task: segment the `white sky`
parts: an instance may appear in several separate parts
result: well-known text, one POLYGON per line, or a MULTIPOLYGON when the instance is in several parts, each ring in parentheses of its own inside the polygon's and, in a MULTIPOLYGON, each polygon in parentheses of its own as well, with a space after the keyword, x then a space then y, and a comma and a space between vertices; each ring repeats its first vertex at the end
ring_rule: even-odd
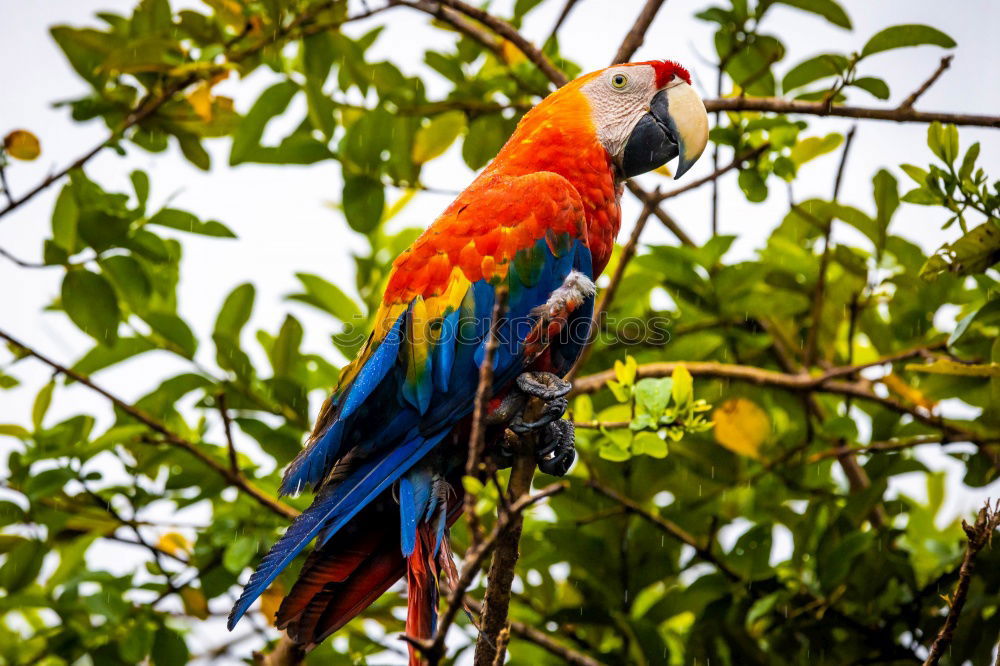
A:
MULTIPOLYGON (((285 312, 292 312, 305 324, 305 348, 338 358, 329 342, 330 320, 282 298, 297 289, 294 272, 316 272, 353 293, 353 264, 349 253, 364 246, 324 202, 340 199, 340 168, 332 160, 308 167, 228 166, 228 140, 206 142, 214 167, 208 174, 188 165, 173 144, 168 152, 154 156, 130 145, 126 158, 107 150, 87 166, 87 174, 110 191, 131 191, 127 173, 138 167, 152 174, 151 211, 168 201, 205 219, 220 219, 239 235, 238 242, 184 235, 185 258, 179 290, 180 312, 202 339, 207 339, 222 299, 235 284, 251 280, 258 289, 257 305, 249 329, 279 327, 285 312)), ((98 121, 79 126, 51 103, 85 95, 85 84, 70 68, 46 30, 53 24, 95 25, 94 11, 130 12, 135 0, 0 0, 0 135, 16 128, 28 128, 41 138, 43 154, 35 163, 15 162, 6 172, 13 191, 20 195, 53 170, 67 164, 105 137, 106 131, 98 121)), ((996 34, 1000 34, 1000 2, 971 0, 945 5, 938 0, 841 0, 854 24, 854 32, 843 31, 815 16, 778 5, 770 11, 763 30, 780 36, 789 51, 778 72, 820 52, 857 50, 877 30, 899 23, 927 23, 951 35, 959 44, 952 67, 916 106, 924 110, 996 113, 1000 106, 996 34)), ((0 327, 61 361, 76 361, 92 343, 60 314, 41 311, 59 292, 61 269, 23 270, 0 257, 0 327)), ((925 166, 930 160, 923 126, 870 121, 859 124, 840 199, 872 212, 871 178, 880 167, 889 167, 905 192, 911 182, 896 166, 903 161, 925 166)), ((692 14, 710 4, 702 0, 668 0, 634 59, 670 58, 687 65, 702 93, 713 84, 711 25, 694 19, 692 14)), ((605 67, 644 1, 640 0, 581 0, 560 32, 564 53, 588 70, 605 67)), ((398 8, 345 30, 355 36, 384 21, 388 26, 369 54, 370 59, 391 59, 407 73, 427 74, 422 52, 447 46, 454 38, 429 26, 426 15, 398 8)), ((783 185, 771 179, 772 195, 765 204, 747 204, 732 176, 722 183, 720 232, 739 236, 730 258, 750 258, 788 209, 783 185)), ((852 103, 874 106, 896 105, 932 73, 944 51, 933 46, 877 54, 863 65, 863 72, 884 77, 893 92, 888 104, 853 92, 852 103)), ((53 187, 0 222, 0 246, 26 260, 39 260, 57 187, 53 187)), ((138 397, 185 365, 163 354, 146 354, 139 360, 99 373, 97 380, 127 400, 138 397)), ((39 364, 25 360, 13 370, 24 386, 0 395, 0 423, 27 423, 34 394, 50 376, 39 364)), ((953 238, 954 231, 941 232, 941 212, 904 204, 895 216, 892 230, 929 249, 953 238)), ((696 240, 709 236, 708 187, 669 202, 668 210, 696 240)), ((948 516, 980 505, 986 490, 963 489, 955 463, 927 447, 919 454, 929 465, 950 470, 948 516)), ((473 177, 455 150, 423 170, 424 184, 449 190, 462 189, 473 177)), ((805 166, 796 184, 796 199, 830 195, 837 157, 830 156, 805 166)), ((47 423, 84 411, 108 412, 104 403, 79 386, 58 391, 47 423)), ((962 128, 962 147, 982 142, 981 166, 1000 178, 1000 131, 962 128)), ((399 224, 424 227, 449 203, 448 197, 424 193, 400 215, 399 224)), ((262 70, 243 82, 227 81, 215 90, 235 97, 238 110, 245 111, 273 78, 262 70)), ((549 0, 526 21, 525 35, 539 43, 548 33, 563 2, 549 0)), ((809 118, 809 135, 848 130, 851 120, 809 118)), ((674 242, 670 234, 653 223, 643 238, 647 243, 674 242)), ((216 628, 200 631, 196 641, 203 648, 224 640, 216 628)), ((626 234, 639 207, 626 196, 623 228, 626 234)), ((707 155, 685 178, 694 179, 711 172, 707 155)), ((446 89, 436 74, 429 74, 431 96, 446 89)), ((113 550, 124 567, 135 552, 121 548, 113 550)), ((906 493, 922 496, 920 483, 904 483, 906 493)), ((199 350, 200 357, 212 364, 211 344, 199 350)), ((514 0, 495 1, 492 6, 504 13, 514 0)), ((280 139, 282 128, 271 127, 265 139, 280 139)), ((195 0, 173 1, 173 6, 200 6, 195 0)), ((0 448, 16 446, 15 440, 0 438, 0 448)), ((251 452, 256 447, 244 438, 239 443, 251 452)), ((658 183, 655 175, 643 179, 649 186, 658 183)), ((255 642, 241 644, 244 656, 255 642)), ((857 239, 842 229, 840 238, 857 239)))

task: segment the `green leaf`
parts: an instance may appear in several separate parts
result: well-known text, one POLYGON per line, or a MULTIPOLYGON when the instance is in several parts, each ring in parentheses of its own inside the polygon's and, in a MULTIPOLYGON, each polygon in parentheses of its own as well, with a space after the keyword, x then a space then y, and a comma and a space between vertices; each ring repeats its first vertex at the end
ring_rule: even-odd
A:
POLYGON ((227 336, 235 340, 239 339, 241 331, 250 319, 254 305, 255 297, 255 287, 249 283, 244 283, 233 289, 224 301, 215 322, 214 334, 227 336))
POLYGON ((835 25, 849 30, 853 27, 848 16, 841 6, 833 0, 778 0, 783 4, 820 15, 835 25))
POLYGON ((362 320, 362 314, 358 306, 336 285, 319 276, 306 273, 295 273, 305 289, 305 293, 290 294, 287 298, 309 304, 330 314, 345 323, 362 320))
POLYGON ((345 178, 343 190, 343 206, 346 219, 351 228, 360 233, 368 234, 378 228, 381 218, 385 203, 384 188, 380 182, 370 177, 363 176, 349 176, 345 178))
POLYGON ((147 322, 153 330, 165 339, 169 343, 164 347, 188 359, 192 359, 197 349, 197 341, 188 325, 176 314, 163 312, 150 312, 142 316, 143 320, 147 322))
POLYGON ((188 232, 215 237, 236 238, 235 234, 221 223, 213 220, 202 222, 195 216, 188 212, 170 208, 164 208, 159 211, 148 220, 148 224, 153 224, 188 232))
POLYGON ((854 87, 860 88, 868 92, 879 100, 887 100, 890 96, 890 90, 888 85, 883 79, 875 77, 858 77, 850 84, 854 87))
POLYGON ((886 169, 880 169, 873 179, 873 194, 877 211, 875 222, 879 237, 879 242, 875 245, 880 248, 884 247, 887 230, 893 216, 899 205, 898 185, 896 180, 886 169))
POLYGON ((971 145, 964 157, 958 173, 960 180, 964 182, 970 179, 980 152, 980 144, 977 142, 971 145))
POLYGON ((46 551, 44 542, 33 539, 25 539, 17 544, 7 553, 5 562, 0 569, 0 587, 7 591, 8 596, 26 587, 36 579, 40 571, 46 551))
POLYGON ((284 112, 294 95, 299 91, 299 87, 292 81, 283 81, 266 89, 243 118, 233 135, 233 141, 229 160, 231 167, 251 159, 256 150, 260 148, 259 143, 268 122, 276 116, 284 112))
POLYGON ((105 277, 82 268, 76 268, 67 272, 62 282, 61 295, 62 308, 77 327, 103 344, 112 346, 117 338, 117 331, 121 315, 115 293, 111 285, 105 277))
POLYGON ((765 180, 755 168, 750 168, 741 170, 738 177, 738 183, 749 202, 759 203, 767 200, 768 190, 765 180))
POLYGON ((973 323, 988 326, 1000 324, 1000 298, 996 298, 985 304, 959 321, 948 340, 948 346, 951 347, 959 343, 969 330, 973 323))
POLYGON ((843 142, 843 136, 838 133, 831 133, 823 137, 808 137, 800 140, 792 149, 789 156, 794 163, 799 166, 821 155, 829 153, 835 150, 843 142))
MULTIPOLYGON (((84 375, 89 375, 143 353, 156 349, 155 345, 144 338, 135 337, 119 338, 113 346, 96 345, 72 366, 72 370, 84 375)), ((73 381, 67 378, 67 385, 73 381)))
POLYGON ((918 24, 907 24, 889 27, 874 35, 864 46, 861 53, 862 58, 876 53, 899 48, 923 45, 935 45, 945 48, 952 48, 956 46, 955 41, 946 34, 930 26, 918 24))
POLYGON ((36 431, 41 429, 43 424, 44 418, 50 406, 55 385, 55 381, 50 381, 37 394, 32 407, 32 420, 33 426, 36 431))
POLYGON ((73 68, 81 77, 96 87, 105 78, 105 74, 101 71, 101 67, 108 56, 120 43, 119 39, 93 29, 77 29, 66 26, 54 26, 50 31, 53 38, 62 50, 73 68))
POLYGON ((130 177, 137 200, 140 209, 144 209, 147 201, 150 189, 150 185, 148 175, 144 172, 140 170, 135 170, 130 173, 130 177))
POLYGON ((189 650, 182 636, 175 631, 165 626, 160 626, 156 632, 151 652, 152 663, 156 666, 185 666, 189 661, 189 650))
POLYGON ((981 273, 1000 261, 1000 229, 990 221, 973 229, 952 243, 943 246, 927 260, 920 272, 920 276, 926 280, 933 280, 946 271, 960 275, 969 275, 981 273))
POLYGON ((838 75, 847 69, 848 63, 847 58, 840 54, 821 54, 821 55, 810 58, 796 65, 785 75, 782 81, 782 88, 786 93, 790 91, 826 77, 838 75))
POLYGON ((79 210, 73 194, 72 185, 67 184, 60 191, 53 209, 51 221, 53 237, 52 241, 69 255, 76 253, 77 239, 77 228, 79 217, 79 210))
POLYGON ((673 380, 669 378, 645 378, 636 383, 635 392, 637 403, 644 409, 647 414, 658 417, 665 411, 671 397, 673 380))
POLYGON ((505 121, 502 116, 495 114, 479 116, 471 122, 463 145, 462 154, 467 165, 472 169, 476 170, 486 165, 497 153, 509 136, 505 121))
POLYGON ((232 573, 238 574, 246 567, 257 552, 257 539, 250 536, 244 535, 237 538, 228 545, 223 556, 223 564, 226 569, 232 573))
POLYGON ((460 134, 465 127, 465 114, 459 111, 453 111, 440 114, 432 119, 428 125, 419 129, 415 136, 411 156, 414 163, 423 164, 443 154, 460 134))
POLYGON ((286 377, 290 376, 294 362, 298 357, 303 335, 302 325, 292 315, 287 315, 277 337, 274 342, 271 352, 272 367, 276 377, 286 377))
POLYGON ((932 364, 906 364, 906 370, 914 372, 945 375, 975 377, 1000 377, 1000 363, 989 363, 985 364, 963 363, 947 358, 937 358, 932 364))
POLYGON ((146 311, 152 292, 152 287, 148 274, 139 261, 130 255, 113 255, 102 259, 98 262, 106 276, 110 279, 118 293, 133 311, 140 314, 146 311))

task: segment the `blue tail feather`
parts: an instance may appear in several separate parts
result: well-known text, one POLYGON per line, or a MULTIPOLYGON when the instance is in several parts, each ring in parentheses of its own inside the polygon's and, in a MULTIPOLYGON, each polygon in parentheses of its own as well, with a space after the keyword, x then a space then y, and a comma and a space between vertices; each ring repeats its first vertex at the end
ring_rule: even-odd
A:
POLYGON ((270 550, 249 580, 229 617, 228 626, 231 630, 252 604, 291 561, 323 530, 327 540, 347 523, 353 516, 396 480, 446 436, 447 430, 429 437, 414 433, 411 438, 385 455, 362 464, 350 477, 334 488, 319 495, 310 507, 294 521, 285 534, 270 550))

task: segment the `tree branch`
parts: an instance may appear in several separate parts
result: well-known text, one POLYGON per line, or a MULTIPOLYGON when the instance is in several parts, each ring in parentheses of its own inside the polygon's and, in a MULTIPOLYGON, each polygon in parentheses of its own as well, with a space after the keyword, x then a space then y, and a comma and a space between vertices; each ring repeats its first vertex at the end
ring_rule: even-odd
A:
POLYGON ((182 437, 171 430, 164 424, 137 407, 119 398, 93 382, 87 377, 51 359, 21 342, 1 329, 0 338, 7 340, 10 344, 47 365, 55 371, 78 382, 108 399, 115 407, 162 436, 164 443, 187 452, 222 477, 230 484, 248 495, 264 507, 278 515, 290 519, 295 518, 299 512, 293 508, 271 497, 252 484, 245 478, 200 449, 196 444, 182 437))
MULTIPOLYGON (((516 620, 510 620, 509 625, 511 633, 538 646, 567 663, 576 666, 603 666, 603 664, 590 656, 568 647, 558 642, 545 633, 531 626, 516 620)), ((467 595, 464 604, 477 614, 481 614, 483 608, 481 603, 472 597, 467 595)))
POLYGON ((579 0, 566 0, 566 1, 551 31, 547 41, 556 37, 558 32, 579 0))
MULTIPOLYGON (((174 80, 158 93, 148 95, 124 117, 120 125, 111 132, 108 137, 65 167, 50 175, 21 197, 15 199, 8 193, 9 203, 0 212, 2 218, 57 182, 75 169, 81 168, 105 148, 117 142, 130 129, 150 117, 176 94, 196 82, 227 71, 224 66, 220 65, 174 80)), ((303 13, 286 26, 277 28, 264 39, 243 51, 230 52, 249 32, 249 25, 239 34, 225 44, 227 63, 237 63, 259 52, 265 48, 284 40, 300 28, 307 27, 318 15, 336 5, 340 0, 328 0, 303 13)), ((333 28, 348 22, 366 18, 387 8, 383 7, 350 17, 326 27, 333 28)))
MULTIPOLYGON (((814 289, 809 328, 805 348, 803 352, 803 365, 807 368, 812 366, 816 354, 825 296, 826 277, 831 251, 831 236, 833 228, 832 218, 826 225, 823 237, 823 249, 818 270, 816 284, 814 289)), ((842 176, 857 127, 853 125, 847 133, 838 168, 834 186, 833 201, 837 201, 842 176)), ((792 206, 797 210, 798 206, 792 206)))
POLYGON ((953 635, 965 603, 974 567, 974 560, 979 551, 991 540, 992 533, 1000 526, 1000 501, 993 508, 988 499, 986 503, 979 511, 975 524, 970 526, 964 519, 962 525, 967 537, 966 547, 959 573, 959 579, 954 594, 947 600, 949 611, 944 623, 930 647, 928 656, 924 662, 924 666, 936 666, 953 639, 953 635))
POLYGON ((787 114, 798 114, 841 117, 898 122, 911 122, 924 123, 939 122, 946 124, 1000 128, 1000 116, 939 112, 922 112, 909 108, 874 108, 843 105, 835 105, 828 107, 824 102, 810 102, 769 97, 763 98, 740 97, 704 100, 706 108, 709 112, 720 111, 740 112, 745 111, 754 111, 787 114))
MULTIPOLYGON (((981 446, 997 463, 997 454, 983 447, 991 441, 978 433, 916 408, 912 408, 892 398, 880 396, 872 391, 868 381, 849 382, 836 379, 843 376, 852 375, 866 368, 885 364, 924 353, 928 348, 922 347, 887 356, 868 363, 834 368, 818 375, 798 374, 769 370, 757 367, 708 361, 684 363, 672 362, 649 363, 638 366, 636 378, 670 376, 675 368, 683 364, 692 375, 720 379, 734 380, 796 392, 812 393, 816 392, 848 396, 876 403, 897 413, 909 415, 915 420, 946 433, 954 441, 965 441, 981 446)), ((610 380, 615 379, 613 369, 575 379, 571 395, 597 392, 610 380)))
POLYGON ((708 548, 692 535, 674 522, 650 512, 633 500, 602 484, 592 477, 587 482, 587 486, 617 503, 627 512, 640 516, 673 538, 693 548, 700 559, 714 566, 732 582, 742 582, 741 577, 724 562, 713 554, 708 548))
MULTIPOLYGON (((488 576, 480 624, 480 632, 476 643, 474 661, 475 666, 492 666, 497 659, 502 664, 504 646, 500 645, 499 637, 507 625, 511 588, 519 555, 519 545, 523 523, 523 515, 519 512, 510 516, 509 527, 499 534, 488 576)), ((520 448, 514 460, 507 489, 508 501, 513 504, 518 498, 528 496, 536 467, 530 437, 525 437, 520 442, 520 448)))
POLYGON ((659 10, 666 0, 647 0, 636 19, 634 24, 622 42, 613 59, 611 64, 621 64, 629 61, 636 51, 644 43, 645 35, 659 10))
POLYGON ((919 88, 912 93, 900 104, 899 109, 911 109, 919 98, 926 92, 949 67, 954 57, 953 53, 942 57, 937 69, 919 88))

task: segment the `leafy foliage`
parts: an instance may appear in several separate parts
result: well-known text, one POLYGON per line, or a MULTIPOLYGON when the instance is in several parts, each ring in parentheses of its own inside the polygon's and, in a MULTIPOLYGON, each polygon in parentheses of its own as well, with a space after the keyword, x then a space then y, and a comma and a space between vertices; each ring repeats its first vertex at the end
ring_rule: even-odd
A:
MULTIPOLYGON (((566 490, 525 522, 512 617, 603 663, 912 663, 941 627, 963 548, 958 522, 942 524, 945 482, 912 454, 915 446, 947 446, 973 488, 996 480, 1000 428, 1000 304, 995 264, 1000 258, 1000 187, 978 165, 979 143, 962 152, 958 129, 934 124, 928 128, 929 167, 900 166, 917 186, 904 194, 889 169, 873 174, 871 201, 793 200, 753 259, 726 260, 733 237, 716 236, 701 246, 647 245, 627 266, 607 320, 673 321, 668 339, 628 337, 608 323, 581 371, 570 417, 577 422, 579 458, 566 490), (932 257, 899 232, 912 205, 932 206, 963 234, 932 257), (891 481, 916 474, 927 483, 926 501, 888 492, 891 481), (862 234, 857 245, 831 240, 832 225, 848 225, 862 234), (976 418, 941 418, 957 400, 976 418), (858 377, 861 365, 875 364, 882 372, 858 377), (867 447, 867 453, 846 457, 843 448, 867 447)), ((363 237, 366 249, 355 256, 355 285, 337 285, 320 275, 297 273, 301 288, 287 298, 325 313, 337 331, 326 349, 303 350, 303 326, 292 314, 266 313, 272 325, 248 330, 257 295, 253 284, 236 285, 221 304, 209 337, 183 318, 176 299, 188 233, 240 243, 226 224, 173 208, 146 210, 156 174, 132 173, 130 193, 109 192, 78 167, 61 187, 41 254, 46 268, 64 276, 54 308, 94 340, 94 347, 38 389, 32 412, 1 428, 9 473, 0 507, 0 664, 183 664, 196 657, 185 637, 193 625, 214 619, 288 518, 252 494, 276 497, 280 469, 293 458, 340 369, 327 359, 352 356, 363 343, 392 261, 420 232, 389 223, 423 188, 422 169, 453 147, 472 170, 491 160, 524 112, 549 88, 546 78, 515 46, 497 36, 493 48, 440 22, 453 39, 425 54, 425 64, 448 85, 444 95, 430 95, 424 80, 367 54, 381 28, 351 38, 346 2, 313 0, 205 1, 206 8, 174 11, 167 0, 140 0, 130 16, 102 12, 96 27, 55 26, 50 33, 90 92, 65 104, 75 121, 103 120, 117 151, 163 152, 172 141, 197 168, 212 166, 203 142, 227 142, 229 165, 337 163, 341 169, 343 233, 363 237), (67 387, 152 352, 172 355, 184 370, 162 378, 130 407, 54 420, 48 412, 54 402, 70 407, 67 387), (274 80, 243 115, 214 86, 262 70, 274 80), (115 575, 90 555, 111 539, 149 554, 140 570, 115 575), (161 507, 206 507, 211 521, 194 532, 146 520, 161 507), (227 440, 259 443, 263 455, 250 458, 227 440), (271 122, 295 129, 271 144, 271 122)), ((825 53, 785 67, 786 49, 764 20, 779 5, 851 31, 850 17, 836 0, 733 0, 696 15, 715 26, 714 45, 731 92, 837 103, 855 95, 889 98, 890 85, 875 75, 879 52, 922 45, 952 48, 952 38, 929 26, 898 24, 859 41, 856 53, 825 53)), ((845 143, 840 133, 815 134, 803 118, 730 111, 711 132, 715 145, 749 157, 739 165, 738 183, 749 202, 780 196, 805 163, 834 157, 845 143)), ((1000 625, 1000 550, 985 549, 946 663, 987 663, 1000 625)), ((379 663, 398 646, 400 595, 390 593, 307 659, 316 664, 379 663)), ((7 133, 0 166, 12 168, 41 149, 30 131, 7 133)), ((513 636, 512 664, 562 663, 538 644, 513 636)), ((13 343, 0 374, 0 388, 14 388, 30 353, 13 343)), ((494 487, 469 482, 485 519, 500 501, 494 487)), ((580 71, 552 38, 542 50, 571 77, 580 71)), ((295 572, 291 570, 262 599, 267 620, 295 572)), ((517 1, 512 22, 517 26, 540 1, 517 1)), ((454 530, 459 551, 468 539, 461 523, 454 530)))

